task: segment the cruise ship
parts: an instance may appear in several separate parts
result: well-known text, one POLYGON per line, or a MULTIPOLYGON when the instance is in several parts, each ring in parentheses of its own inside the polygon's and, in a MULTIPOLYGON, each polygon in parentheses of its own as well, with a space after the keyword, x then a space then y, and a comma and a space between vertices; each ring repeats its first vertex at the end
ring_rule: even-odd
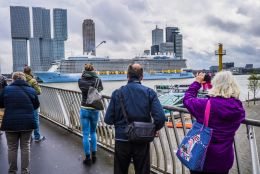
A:
POLYGON ((96 71, 100 78, 104 81, 120 81, 127 80, 127 69, 129 64, 133 63, 137 63, 141 64, 144 70, 144 80, 172 79, 194 78, 192 72, 183 71, 184 68, 186 68, 186 60, 177 58, 172 55, 154 55, 138 56, 132 59, 111 59, 108 57, 102 57, 87 55, 78 56, 68 57, 67 59, 63 59, 59 61, 54 63, 48 72, 35 72, 37 79, 41 82, 47 83, 68 82, 76 82, 80 77, 83 70, 84 65, 89 63, 93 65, 96 71))

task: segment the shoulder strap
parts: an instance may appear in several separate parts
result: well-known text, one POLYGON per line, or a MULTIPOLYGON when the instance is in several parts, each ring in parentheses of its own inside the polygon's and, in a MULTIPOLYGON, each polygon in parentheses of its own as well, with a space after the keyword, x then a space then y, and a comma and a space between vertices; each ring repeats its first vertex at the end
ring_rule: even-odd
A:
POLYGON ((122 92, 122 87, 118 90, 119 92, 119 99, 122 111, 125 118, 127 122, 128 123, 129 123, 128 118, 128 116, 125 109, 123 99, 124 101, 124 98, 122 92))
POLYGON ((96 88, 97 89, 99 85, 99 78, 96 78, 94 88, 96 88))
POLYGON ((210 110, 211 106, 210 99, 208 99, 206 106, 204 118, 204 123, 203 123, 207 128, 208 126, 209 118, 210 114, 210 110))

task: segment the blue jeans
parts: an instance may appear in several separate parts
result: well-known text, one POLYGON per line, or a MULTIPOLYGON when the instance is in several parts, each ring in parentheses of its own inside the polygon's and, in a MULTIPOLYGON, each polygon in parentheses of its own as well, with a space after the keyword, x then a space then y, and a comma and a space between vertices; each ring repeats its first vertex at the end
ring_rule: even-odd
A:
POLYGON ((83 143, 84 151, 86 155, 90 155, 90 142, 91 144, 91 150, 92 152, 96 152, 97 150, 97 138, 96 131, 99 115, 99 110, 81 108, 80 111, 80 117, 82 129, 83 135, 83 143), (91 140, 89 143, 89 136, 90 135, 91 140))
POLYGON ((36 140, 40 139, 41 135, 40 136, 39 123, 39 118, 38 109, 37 109, 35 110, 34 111, 34 117, 36 124, 36 129, 34 129, 34 139, 38 139, 36 140))

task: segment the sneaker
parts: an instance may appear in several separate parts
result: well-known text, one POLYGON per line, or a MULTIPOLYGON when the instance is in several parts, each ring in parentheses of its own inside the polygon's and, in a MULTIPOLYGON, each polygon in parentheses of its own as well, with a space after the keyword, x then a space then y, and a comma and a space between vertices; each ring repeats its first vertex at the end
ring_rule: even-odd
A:
POLYGON ((42 136, 38 139, 34 139, 35 142, 40 142, 46 139, 45 136, 42 136))

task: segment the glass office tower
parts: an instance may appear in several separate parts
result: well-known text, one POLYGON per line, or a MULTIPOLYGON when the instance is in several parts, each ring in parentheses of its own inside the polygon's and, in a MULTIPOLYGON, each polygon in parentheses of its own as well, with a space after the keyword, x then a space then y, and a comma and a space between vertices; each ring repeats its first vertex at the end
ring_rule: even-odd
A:
POLYGON ((51 62, 53 61, 52 50, 51 36, 50 15, 50 10, 48 9, 43 8, 39 7, 34 7, 32 8, 33 14, 33 37, 30 41, 30 54, 31 66, 34 71, 47 71, 51 66, 51 62))
POLYGON ((54 38, 52 39, 53 59, 55 60, 59 60, 63 58, 65 58, 65 45, 64 41, 67 40, 68 35, 67 32, 67 10, 65 9, 61 9, 55 8, 53 11, 53 20, 54 38))
POLYGON ((27 42, 30 37, 30 16, 29 9, 28 7, 12 6, 10 8, 11 29, 12 45, 13 65, 13 71, 19 71, 23 70, 24 65, 28 65, 28 59, 27 42))

